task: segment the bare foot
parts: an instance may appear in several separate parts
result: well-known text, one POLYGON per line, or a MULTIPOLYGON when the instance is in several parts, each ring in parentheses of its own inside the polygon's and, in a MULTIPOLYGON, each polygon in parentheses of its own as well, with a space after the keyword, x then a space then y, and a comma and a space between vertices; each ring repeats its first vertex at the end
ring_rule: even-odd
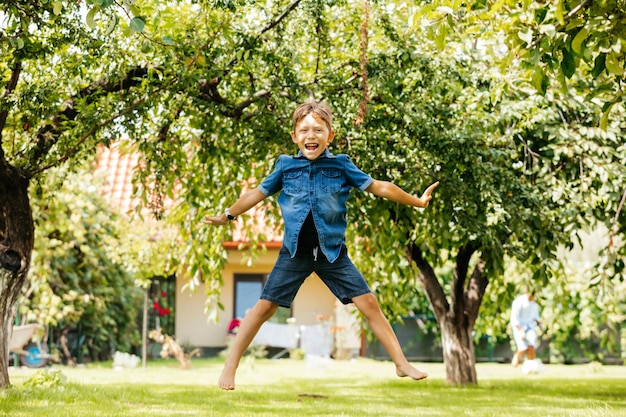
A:
POLYGON ((396 372, 399 377, 409 377, 415 380, 421 380, 427 378, 429 374, 420 371, 408 363, 402 367, 398 366, 396 368, 396 372))
POLYGON ((220 389, 227 390, 235 390, 235 379, 236 367, 225 365, 220 376, 218 380, 218 385, 220 389))

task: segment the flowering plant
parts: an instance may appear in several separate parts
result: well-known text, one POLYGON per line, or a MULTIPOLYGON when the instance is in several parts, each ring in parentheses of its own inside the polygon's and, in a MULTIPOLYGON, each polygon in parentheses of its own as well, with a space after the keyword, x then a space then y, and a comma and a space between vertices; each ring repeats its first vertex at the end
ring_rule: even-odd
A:
MULTIPOLYGON (((153 304, 153 308, 160 317, 170 314, 170 309, 162 306, 159 303, 159 299, 155 296, 153 304)), ((162 291, 160 296, 164 299, 167 295, 166 291, 162 291)))

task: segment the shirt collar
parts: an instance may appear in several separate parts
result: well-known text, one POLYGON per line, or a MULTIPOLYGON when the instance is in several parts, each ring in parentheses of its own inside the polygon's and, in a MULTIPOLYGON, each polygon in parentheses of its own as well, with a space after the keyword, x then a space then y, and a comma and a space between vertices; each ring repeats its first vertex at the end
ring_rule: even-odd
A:
MULTIPOLYGON (((324 151, 316 160, 318 159, 325 158, 331 158, 333 159, 337 157, 334 155, 326 148, 324 151)), ((294 158, 299 159, 303 159, 305 158, 301 151, 299 149, 297 156, 294 158)))

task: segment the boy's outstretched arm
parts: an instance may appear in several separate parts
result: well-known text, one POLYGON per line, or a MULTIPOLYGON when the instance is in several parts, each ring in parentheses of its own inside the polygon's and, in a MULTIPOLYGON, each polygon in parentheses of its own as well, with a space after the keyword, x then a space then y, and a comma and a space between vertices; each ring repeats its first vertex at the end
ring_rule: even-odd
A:
POLYGON ((432 184, 425 190, 421 197, 416 197, 406 192, 396 185, 387 181, 374 180, 374 182, 365 190, 380 197, 399 203, 422 208, 426 208, 432 198, 432 191, 439 185, 439 181, 432 184))
MULTIPOLYGON (((240 196, 240 198, 228 209, 231 215, 236 217, 250 209, 263 200, 268 197, 256 188, 246 192, 240 196)), ((230 222, 225 213, 218 216, 205 216, 202 222, 213 225, 225 225, 230 222)))

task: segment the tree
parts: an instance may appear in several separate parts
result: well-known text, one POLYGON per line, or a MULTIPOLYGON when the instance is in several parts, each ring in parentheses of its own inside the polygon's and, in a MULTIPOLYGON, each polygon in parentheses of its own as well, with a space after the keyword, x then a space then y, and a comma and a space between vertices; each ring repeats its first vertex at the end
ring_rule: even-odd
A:
MULTIPOLYGON (((589 286, 598 288, 595 303, 591 303, 610 326, 620 325, 623 315, 619 310, 619 286, 623 281, 624 264, 620 259, 626 247, 614 237, 623 233, 626 222, 621 213, 626 192, 619 160, 624 151, 618 140, 624 117, 623 103, 624 41, 623 23, 626 13, 620 2, 582 2, 486 2, 454 3, 434 2, 412 9, 412 22, 417 31, 425 27, 441 52, 475 47, 490 61, 499 65, 502 73, 509 71, 515 76, 505 93, 496 86, 490 97, 513 99, 514 90, 528 82, 545 101, 537 110, 537 97, 528 105, 539 112, 525 111, 525 116, 538 122, 534 129, 526 120, 520 132, 510 131, 521 139, 526 155, 524 163, 533 162, 537 176, 532 175, 533 186, 539 185, 537 178, 550 179, 544 192, 562 205, 558 220, 563 231, 574 234, 573 241, 582 242, 576 231, 598 226, 597 221, 610 231, 610 236, 596 269, 599 273, 589 282, 589 286), (613 172, 604 170, 606 162, 617 170, 613 172), (606 182, 608 177, 613 179, 609 186, 606 182), (596 125, 608 133, 597 131, 596 125), (578 196, 588 201, 576 201, 578 196)), ((564 269, 557 263, 546 260, 555 252, 551 249, 535 260, 535 278, 540 278, 544 270, 556 275, 564 269)), ((582 311, 582 304, 573 304, 577 295, 573 293, 571 302, 552 300, 574 316, 582 311)), ((591 329, 587 319, 578 324, 570 320, 568 326, 580 327, 583 335, 591 329)), ((560 275, 565 287, 568 277, 560 275)), ((585 303, 584 312, 589 313, 589 304, 585 303)))
POLYGON ((140 83, 139 77, 148 73, 148 69, 124 67, 122 42, 111 42, 110 48, 103 48, 106 39, 104 30, 89 30, 80 12, 80 4, 72 2, 7 1, 1 14, 0 43, 3 58, 0 64, 1 79, 5 87, 0 108, 0 337, 4 342, 0 346, 0 387, 8 386, 9 382, 7 370, 8 346, 19 294, 27 278, 33 249, 34 227, 28 192, 30 183, 51 168, 69 162, 74 166, 95 149, 95 144, 108 142, 119 135, 120 127, 116 120, 130 113, 147 99, 127 94, 132 87, 140 83))

